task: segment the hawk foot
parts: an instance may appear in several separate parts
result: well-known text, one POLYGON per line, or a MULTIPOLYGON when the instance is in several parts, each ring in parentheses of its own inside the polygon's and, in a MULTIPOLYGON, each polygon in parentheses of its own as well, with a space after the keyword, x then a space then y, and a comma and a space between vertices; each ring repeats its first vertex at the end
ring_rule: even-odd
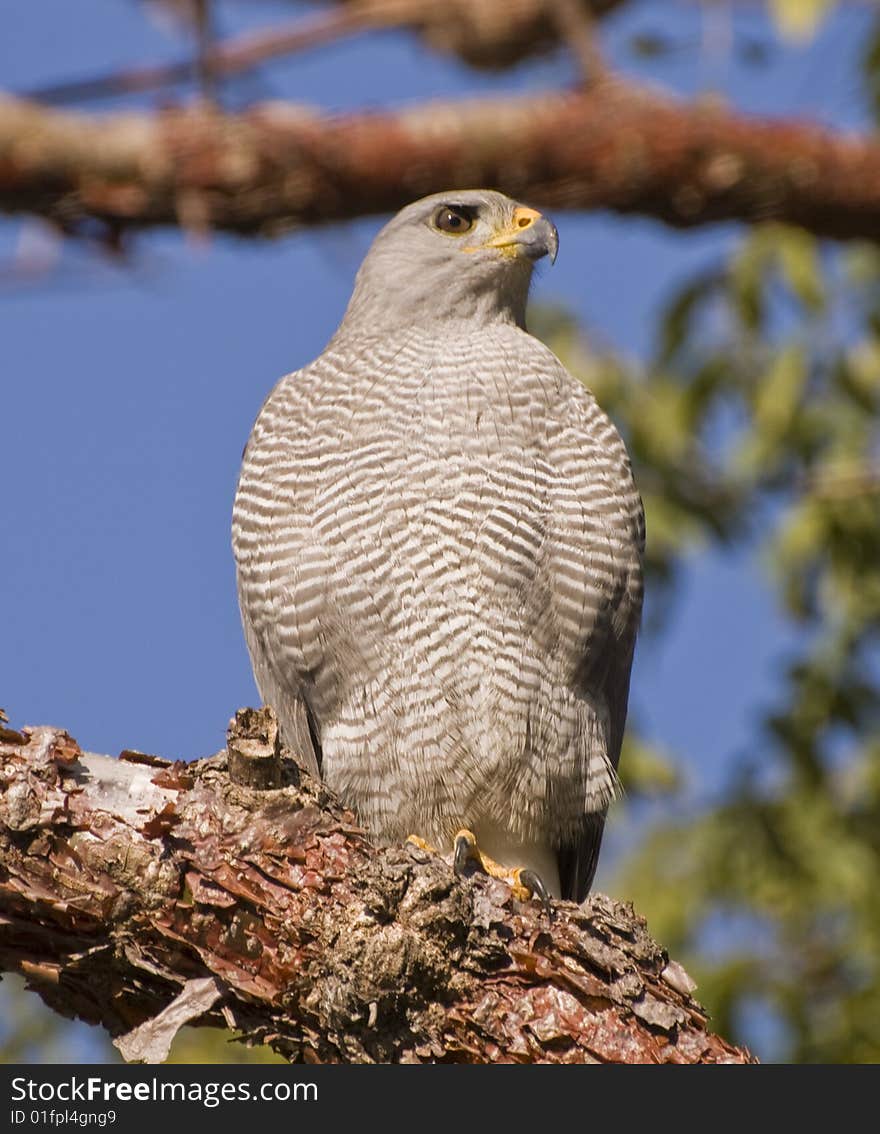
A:
POLYGON ((411 833, 405 840, 405 844, 410 844, 427 853, 437 855, 438 850, 421 837, 411 833))
POLYGON ((456 876, 463 876, 469 863, 474 861, 490 876, 508 882, 517 901, 526 901, 535 896, 540 901, 548 918, 552 919, 553 913, 549 893, 543 881, 534 870, 526 868, 510 868, 500 865, 479 849, 476 837, 470 830, 462 829, 455 836, 454 843, 453 869, 456 876))

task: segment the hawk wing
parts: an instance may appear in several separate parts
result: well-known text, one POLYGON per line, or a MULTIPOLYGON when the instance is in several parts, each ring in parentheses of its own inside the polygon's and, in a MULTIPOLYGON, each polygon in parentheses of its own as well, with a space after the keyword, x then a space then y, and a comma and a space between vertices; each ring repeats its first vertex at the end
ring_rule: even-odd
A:
MULTIPOLYGON (((638 559, 633 565, 618 605, 612 617, 609 638, 601 652, 604 656, 601 661, 595 656, 585 658, 587 669, 584 675, 585 684, 595 696, 598 687, 608 711, 607 757, 616 773, 619 762, 626 721, 631 670, 642 605, 643 589, 641 564, 645 543, 645 523, 642 501, 632 488, 634 506, 631 518, 638 559)), ((585 815, 581 834, 573 841, 560 846, 557 855, 562 897, 581 903, 589 892, 596 872, 607 812, 607 807, 585 815)))

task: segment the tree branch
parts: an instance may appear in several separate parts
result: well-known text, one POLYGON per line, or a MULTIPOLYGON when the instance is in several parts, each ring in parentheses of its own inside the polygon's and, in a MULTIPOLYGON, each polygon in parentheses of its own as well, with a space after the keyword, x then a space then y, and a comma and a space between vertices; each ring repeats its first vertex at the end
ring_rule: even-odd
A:
MULTIPOLYGON (((566 37, 546 0, 447 0, 440 6, 433 0, 335 0, 331 10, 229 38, 202 51, 198 60, 185 59, 173 63, 131 67, 103 75, 51 84, 29 92, 28 97, 40 102, 63 103, 149 90, 193 80, 199 65, 216 79, 246 72, 269 60, 367 31, 394 27, 414 33, 440 53, 455 55, 475 68, 495 70, 510 67, 526 59, 554 49, 566 37)), ((563 0, 587 21, 607 14, 627 0, 563 0)))
POLYGON ((454 186, 493 185, 515 197, 550 206, 641 213, 683 228, 722 220, 774 220, 799 225, 822 237, 880 238, 880 143, 868 138, 841 135, 808 123, 747 118, 711 105, 688 104, 620 82, 607 81, 582 92, 425 104, 401 111, 329 116, 294 105, 267 104, 240 115, 225 115, 205 107, 94 117, 57 111, 15 99, 0 99, 0 209, 45 215, 70 232, 97 219, 113 230, 177 224, 248 234, 265 234, 395 210, 415 197, 454 186))
MULTIPOLYGON (((182 1022, 226 1024, 296 1060, 331 1062, 745 1062, 751 1057, 709 1031, 687 975, 653 942, 631 909, 596 893, 583 907, 561 902, 551 923, 538 903, 517 904, 505 884, 480 876, 457 880, 446 863, 413 847, 373 848, 348 813, 289 759, 284 761, 285 787, 258 792, 230 782, 224 754, 186 766, 126 752, 119 760, 83 752, 67 734, 47 727, 16 733, 0 724, 0 966, 20 972, 53 1009, 106 1026, 128 1058, 160 1060, 182 1022)), ((260 760, 273 752, 272 728, 255 728, 251 714, 248 735, 263 734, 237 747, 260 760)))
POLYGON ((194 80, 199 69, 207 70, 215 81, 249 71, 270 60, 319 46, 369 28, 368 12, 361 12, 359 6, 351 5, 346 8, 319 13, 264 30, 246 33, 223 41, 202 51, 199 57, 166 64, 141 65, 89 78, 64 81, 35 89, 28 94, 29 98, 40 103, 58 104, 142 92, 194 80))

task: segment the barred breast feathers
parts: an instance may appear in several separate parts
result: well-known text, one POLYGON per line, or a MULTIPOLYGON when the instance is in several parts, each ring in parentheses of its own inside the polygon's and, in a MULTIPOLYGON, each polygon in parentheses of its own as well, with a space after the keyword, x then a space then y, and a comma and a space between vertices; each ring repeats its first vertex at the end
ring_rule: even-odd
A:
POLYGON ((397 841, 414 832, 445 851, 457 829, 468 827, 499 853, 538 870, 554 893, 581 899, 593 877, 607 807, 615 792, 634 644, 642 602, 643 513, 624 445, 609 417, 549 349, 522 329, 533 258, 555 252, 556 229, 538 213, 489 191, 468 191, 448 206, 435 197, 408 207, 383 229, 360 269, 351 303, 338 331, 318 359, 282 379, 264 402, 246 447, 233 512, 233 541, 242 619, 261 697, 276 707, 285 740, 310 754, 313 765, 377 838, 397 841), (455 224, 469 225, 466 242, 457 241, 455 224))

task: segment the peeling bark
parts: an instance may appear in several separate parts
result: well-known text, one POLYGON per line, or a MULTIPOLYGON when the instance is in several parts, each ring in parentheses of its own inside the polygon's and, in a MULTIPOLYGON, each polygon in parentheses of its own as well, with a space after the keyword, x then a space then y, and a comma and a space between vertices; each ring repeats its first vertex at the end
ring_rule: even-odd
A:
POLYGON ((0 210, 43 215, 73 233, 100 222, 111 233, 157 225, 264 235, 395 210, 416 197, 455 186, 493 185, 514 197, 544 206, 640 213, 682 228, 725 220, 786 222, 832 238, 880 238, 880 143, 869 137, 847 136, 804 122, 749 118, 714 105, 677 102, 662 94, 608 79, 584 91, 421 105, 399 111, 328 116, 306 107, 271 103, 234 116, 204 107, 96 116, 62 112, 12 98, 0 99, 0 210))
MULTIPOLYGON (((581 907, 560 901, 550 922, 537 902, 517 903, 506 884, 479 875, 457 880, 446 862, 411 846, 376 848, 327 791, 285 755, 282 788, 258 792, 232 783, 225 753, 187 765, 129 753, 118 759, 83 752, 65 732, 47 727, 14 731, 0 724, 0 968, 21 973, 51 1008, 107 1027, 128 1059, 161 1060, 178 1026, 187 1021, 234 1027, 253 1043, 267 1043, 291 1060, 318 1062, 748 1062, 750 1055, 709 1031, 687 974, 653 941, 632 908, 596 893, 581 907)), ((271 717, 257 731, 271 738, 271 717)))

